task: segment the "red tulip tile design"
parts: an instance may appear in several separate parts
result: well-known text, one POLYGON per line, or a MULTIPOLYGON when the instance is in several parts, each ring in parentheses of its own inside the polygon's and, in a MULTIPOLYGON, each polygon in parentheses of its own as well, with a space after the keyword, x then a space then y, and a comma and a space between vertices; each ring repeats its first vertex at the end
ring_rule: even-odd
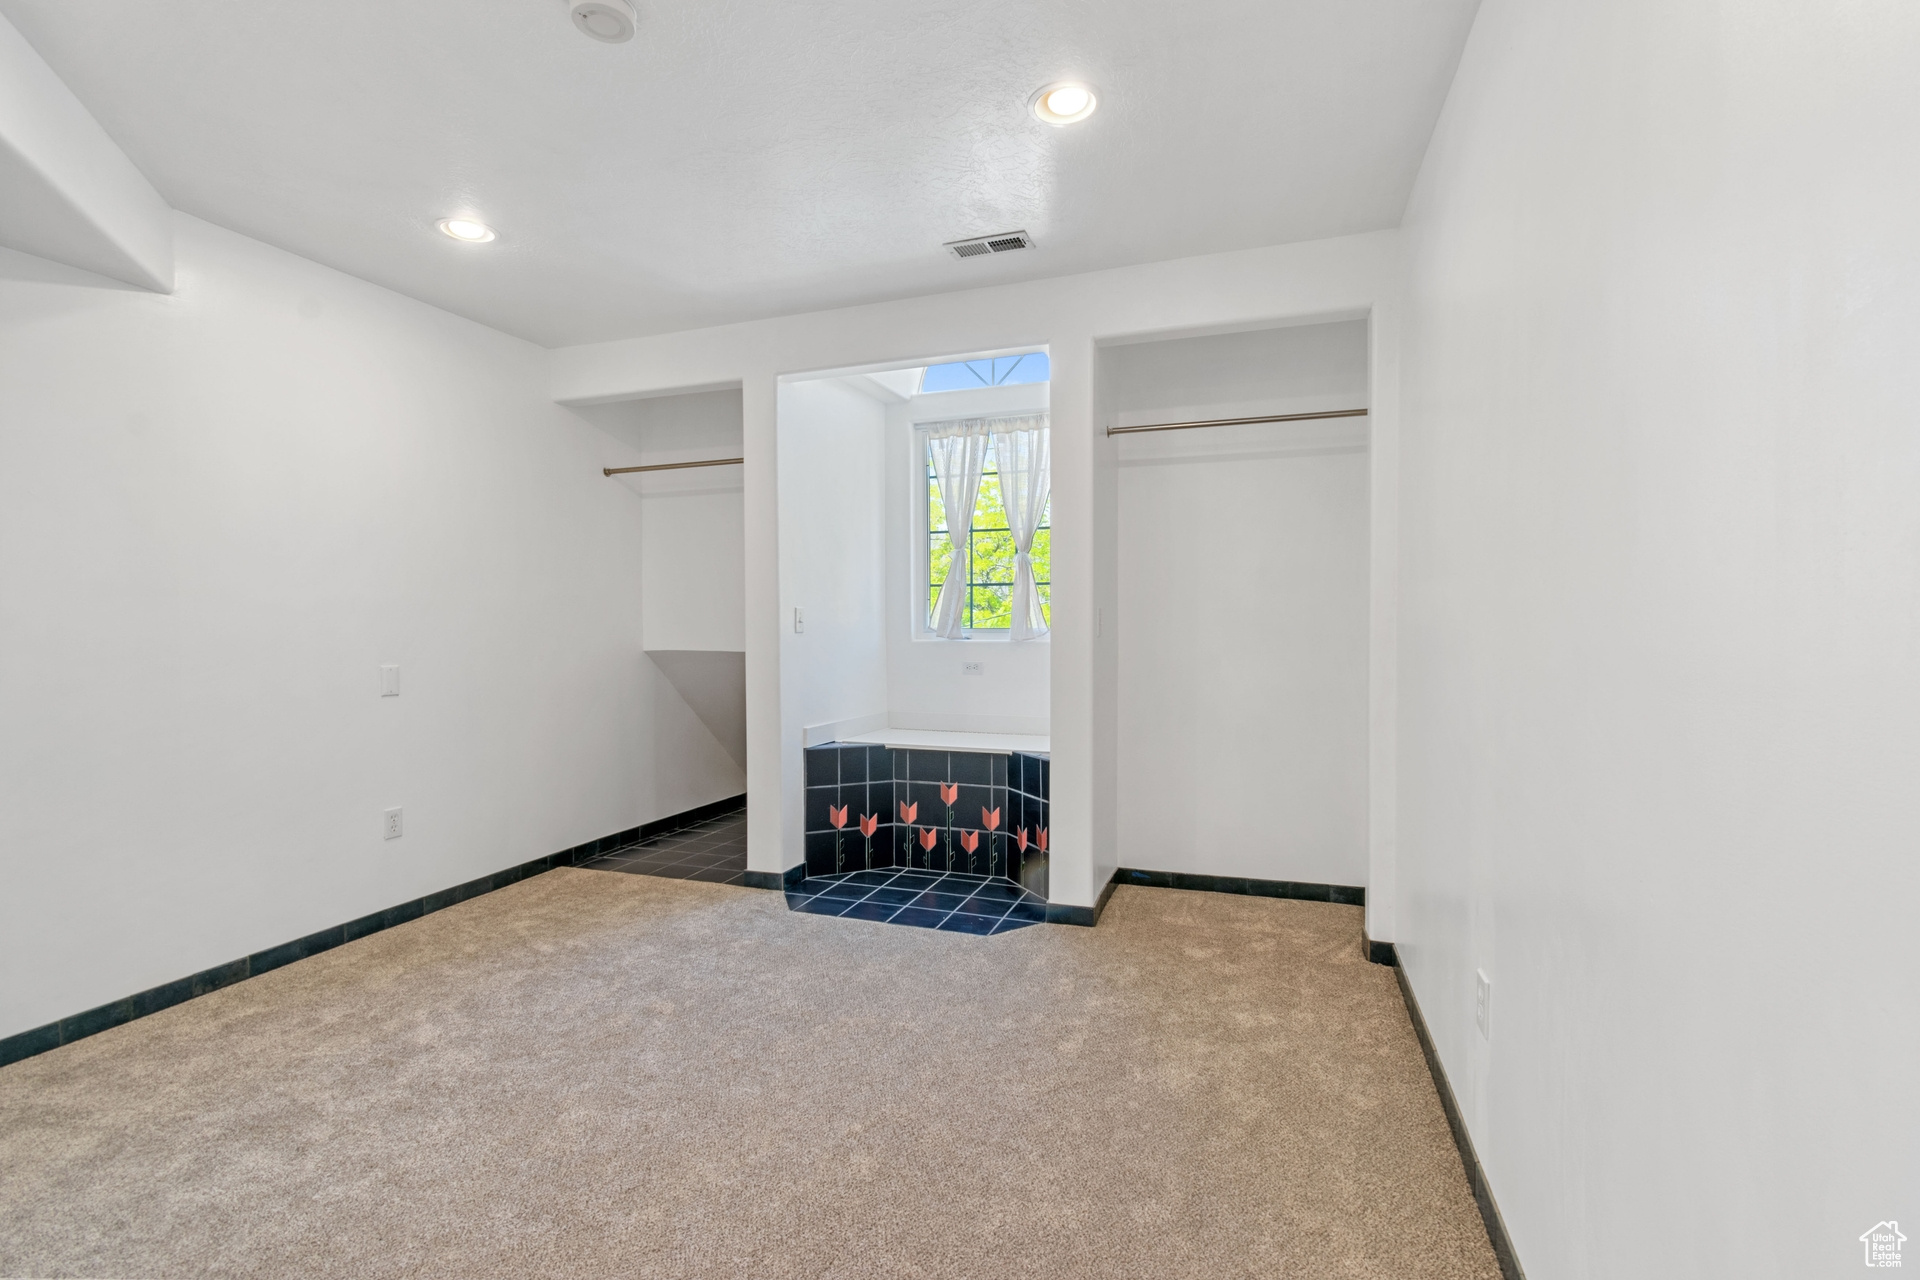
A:
POLYGON ((843 805, 836 807, 829 805, 829 822, 836 830, 836 872, 844 871, 843 830, 847 823, 849 806, 843 805))
POLYGON ((947 806, 946 837, 947 869, 951 872, 953 865, 952 837, 954 814, 953 807, 957 801, 959 793, 959 784, 940 783, 939 792, 943 804, 947 806))
POLYGON ((968 865, 970 874, 974 871, 974 855, 978 849, 980 841, 980 832, 968 830, 962 832, 960 838, 961 847, 968 855, 968 865))
POLYGON ((858 821, 858 829, 866 841, 865 869, 872 869, 871 855, 872 839, 877 830, 878 818, 877 814, 863 814, 858 821))

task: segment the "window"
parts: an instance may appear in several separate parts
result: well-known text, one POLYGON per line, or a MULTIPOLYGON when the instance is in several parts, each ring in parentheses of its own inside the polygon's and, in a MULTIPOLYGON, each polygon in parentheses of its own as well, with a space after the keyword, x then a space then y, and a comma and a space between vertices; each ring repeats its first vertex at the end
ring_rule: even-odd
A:
MULTIPOLYGON (((1015 566, 1015 545, 1001 493, 997 461, 990 445, 968 536, 971 547, 971 570, 962 623, 969 630, 1009 630, 1015 566)), ((923 626, 932 626, 934 606, 954 560, 948 524, 931 457, 930 442, 922 438, 920 446, 926 493, 925 581, 928 587, 922 617, 923 626)), ((1050 495, 1035 533, 1030 556, 1041 609, 1050 624, 1050 495)))
POLYGON ((1022 355, 940 364, 927 367, 922 376, 920 392, 926 393, 1049 382, 1050 362, 1046 352, 1035 352, 1022 355))

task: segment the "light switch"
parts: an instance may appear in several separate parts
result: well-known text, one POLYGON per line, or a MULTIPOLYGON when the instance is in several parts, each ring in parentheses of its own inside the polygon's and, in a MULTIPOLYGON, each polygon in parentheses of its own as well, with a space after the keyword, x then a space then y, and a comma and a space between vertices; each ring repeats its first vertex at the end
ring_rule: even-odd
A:
POLYGON ((1490 980, 1482 970, 1476 970, 1475 1019, 1482 1037, 1490 1040, 1490 980))
POLYGON ((395 665, 382 665, 380 669, 380 696, 385 697, 396 697, 399 693, 399 667, 395 665))
POLYGON ((796 633, 804 633, 804 623, 802 610, 796 606, 793 611, 793 628, 796 633))

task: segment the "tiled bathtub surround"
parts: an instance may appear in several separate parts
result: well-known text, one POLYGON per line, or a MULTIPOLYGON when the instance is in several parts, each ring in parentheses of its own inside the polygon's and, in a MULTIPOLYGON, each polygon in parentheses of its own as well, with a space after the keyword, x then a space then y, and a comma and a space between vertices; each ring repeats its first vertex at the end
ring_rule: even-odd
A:
POLYGON ((830 744, 806 750, 806 870, 809 877, 892 868, 1007 878, 1044 900, 1048 892, 1049 760, 1039 755, 887 748, 883 746, 830 744))
POLYGON ((1016 753, 1009 755, 1007 837, 1009 856, 1019 858, 1019 870, 1009 875, 1028 891, 1043 899, 1049 897, 1049 866, 1047 849, 1038 841, 1041 834, 1050 832, 1050 758, 1043 755, 1016 753), (1018 835, 1022 830, 1029 835, 1025 851, 1019 850, 1018 835))
POLYGON ((890 868, 808 878, 786 892, 791 910, 980 935, 999 934, 1045 921, 1046 901, 1003 878, 890 868))

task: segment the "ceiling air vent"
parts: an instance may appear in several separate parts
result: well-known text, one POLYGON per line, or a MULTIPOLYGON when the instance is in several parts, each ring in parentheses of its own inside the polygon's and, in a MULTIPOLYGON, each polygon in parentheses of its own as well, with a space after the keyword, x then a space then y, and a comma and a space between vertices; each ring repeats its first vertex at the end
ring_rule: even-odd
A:
POLYGON ((1024 230, 1006 233, 972 238, 948 243, 946 247, 958 258, 967 258, 1034 247, 1033 240, 1024 230))

